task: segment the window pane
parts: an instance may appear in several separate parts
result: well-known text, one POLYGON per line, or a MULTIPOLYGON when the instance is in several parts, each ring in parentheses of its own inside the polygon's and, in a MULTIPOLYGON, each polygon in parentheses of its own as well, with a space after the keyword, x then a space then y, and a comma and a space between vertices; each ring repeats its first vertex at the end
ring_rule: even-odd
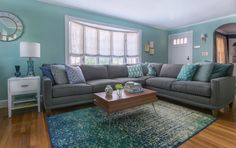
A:
POLYGON ((85 56, 85 64, 93 65, 97 64, 97 57, 95 57, 85 56))
POLYGON ((100 53, 98 54, 103 55, 110 55, 110 33, 111 32, 107 31, 100 30, 99 33, 99 51, 100 53))
POLYGON ((71 56, 70 59, 70 64, 73 65, 77 65, 81 64, 80 60, 81 62, 81 57, 79 57, 71 56))
POLYGON ((98 52, 97 47, 97 30, 93 28, 87 27, 85 27, 85 48, 86 54, 93 55, 97 55, 97 50, 98 52))
POLYGON ((127 60, 127 64, 134 64, 139 63, 139 57, 128 57, 127 60))
POLYGON ((76 24, 78 23, 71 22, 69 23, 70 27, 70 32, 69 36, 70 40, 69 38, 70 42, 70 53, 79 54, 83 54, 83 29, 82 25, 76 24))
POLYGON ((118 32, 113 32, 113 55, 119 56, 123 56, 124 54, 124 33, 118 32))
POLYGON ((130 56, 134 56, 139 55, 138 44, 138 34, 136 33, 128 33, 127 36, 127 55, 130 56))
POLYGON ((119 64, 117 65, 121 64, 119 65, 124 64, 124 59, 122 58, 112 58, 112 64, 119 64))
POLYGON ((99 64, 110 64, 110 58, 108 57, 99 57, 99 64))

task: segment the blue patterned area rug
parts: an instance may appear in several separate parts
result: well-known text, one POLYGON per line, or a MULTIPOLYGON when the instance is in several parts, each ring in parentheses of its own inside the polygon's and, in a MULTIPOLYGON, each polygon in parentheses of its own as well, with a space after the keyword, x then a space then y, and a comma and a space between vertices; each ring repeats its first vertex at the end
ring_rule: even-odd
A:
POLYGON ((47 118, 48 126, 52 147, 57 148, 98 148, 120 148, 159 147, 176 147, 178 146, 202 130, 216 120, 213 116, 196 111, 180 106, 159 100, 155 104, 156 114, 151 104, 146 105, 123 111, 118 113, 112 114, 112 121, 110 131, 106 114, 99 107, 93 107, 72 112, 55 115, 47 118))

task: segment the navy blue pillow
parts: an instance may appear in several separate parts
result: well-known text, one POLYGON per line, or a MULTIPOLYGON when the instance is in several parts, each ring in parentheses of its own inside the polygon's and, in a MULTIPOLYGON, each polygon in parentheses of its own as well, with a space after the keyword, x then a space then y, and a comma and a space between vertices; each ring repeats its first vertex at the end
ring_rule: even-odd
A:
POLYGON ((216 64, 215 63, 214 68, 211 75, 211 79, 222 77, 227 76, 227 73, 230 68, 233 67, 233 64, 216 64))
POLYGON ((51 72, 51 70, 50 66, 44 66, 39 68, 41 69, 43 76, 44 76, 48 77, 52 82, 53 86, 55 83, 55 81, 51 72))

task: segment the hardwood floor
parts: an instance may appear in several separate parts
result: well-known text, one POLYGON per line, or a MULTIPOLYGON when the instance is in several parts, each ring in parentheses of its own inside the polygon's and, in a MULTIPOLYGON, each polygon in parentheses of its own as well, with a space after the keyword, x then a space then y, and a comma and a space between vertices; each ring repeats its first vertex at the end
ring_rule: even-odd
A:
MULTIPOLYGON (((37 113, 36 110, 25 112, 16 112, 10 120, 7 116, 7 109, 0 109, 0 148, 50 148, 50 141, 46 124, 45 119, 46 116, 44 112, 40 113, 37 113)), ((225 112, 220 112, 218 116, 218 120, 214 123, 190 139, 180 146, 182 148, 195 148, 202 147, 206 148, 211 147, 217 148, 218 147, 224 147, 231 148, 236 147, 236 104, 235 102, 232 108, 225 112)), ((85 108, 86 107, 93 106, 91 103, 86 105, 71 108, 67 108, 58 110, 54 110, 51 114, 55 114, 63 112, 71 111, 77 109, 85 108)))

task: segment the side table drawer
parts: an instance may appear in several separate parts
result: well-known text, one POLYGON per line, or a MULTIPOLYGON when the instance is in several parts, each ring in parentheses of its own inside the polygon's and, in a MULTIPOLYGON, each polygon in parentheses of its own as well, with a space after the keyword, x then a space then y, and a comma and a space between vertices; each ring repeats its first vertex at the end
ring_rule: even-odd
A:
POLYGON ((38 88, 38 83, 39 83, 37 79, 32 79, 30 80, 24 80, 10 81, 10 92, 19 92, 30 91, 34 91, 35 89, 35 92, 38 88))

